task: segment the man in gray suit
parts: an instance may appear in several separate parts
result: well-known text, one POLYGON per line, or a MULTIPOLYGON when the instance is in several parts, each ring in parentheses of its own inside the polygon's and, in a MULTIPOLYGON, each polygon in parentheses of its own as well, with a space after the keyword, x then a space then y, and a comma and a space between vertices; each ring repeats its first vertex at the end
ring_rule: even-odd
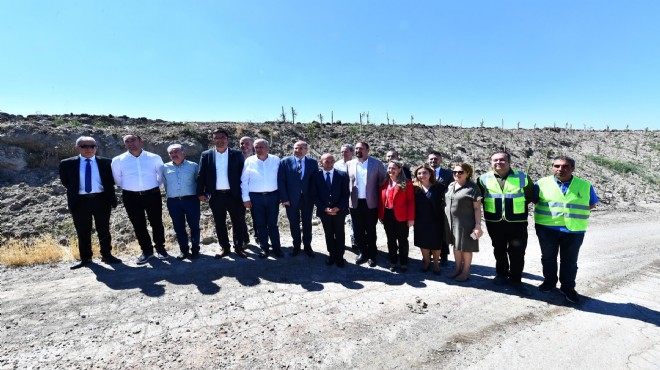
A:
POLYGON ((357 142, 355 148, 357 160, 348 162, 347 169, 349 177, 350 199, 349 206, 355 234, 355 241, 360 251, 356 259, 356 264, 362 264, 368 261, 370 267, 376 267, 377 243, 376 226, 378 219, 378 210, 380 194, 380 188, 386 176, 383 164, 380 160, 369 156, 369 145, 365 142, 357 142))

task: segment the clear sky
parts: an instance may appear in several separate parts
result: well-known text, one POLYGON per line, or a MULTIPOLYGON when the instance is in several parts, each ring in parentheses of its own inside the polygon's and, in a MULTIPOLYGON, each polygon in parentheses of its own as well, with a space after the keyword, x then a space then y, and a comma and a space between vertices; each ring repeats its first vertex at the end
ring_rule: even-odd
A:
POLYGON ((335 120, 357 122, 361 112, 369 112, 371 122, 386 122, 386 114, 398 124, 413 121, 426 124, 478 125, 482 118, 486 126, 524 127, 563 126, 605 128, 660 129, 660 1, 556 1, 456 1, 262 0, 258 1, 52 0, 0 0, 0 111, 17 114, 50 114, 79 113, 123 115, 181 121, 276 121, 284 105, 289 120, 291 106, 298 110, 296 121, 329 120, 333 110, 335 120))

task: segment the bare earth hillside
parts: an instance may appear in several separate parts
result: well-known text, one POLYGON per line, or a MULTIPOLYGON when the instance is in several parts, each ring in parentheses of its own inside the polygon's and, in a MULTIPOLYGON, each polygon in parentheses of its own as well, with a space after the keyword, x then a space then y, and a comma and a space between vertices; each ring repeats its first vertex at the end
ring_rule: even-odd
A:
MULTIPOLYGON (((310 143, 310 155, 317 158, 324 152, 339 154, 340 145, 361 140, 370 143, 372 156, 383 159, 387 150, 395 147, 409 165, 421 164, 430 150, 438 150, 444 153, 445 166, 452 162, 463 161, 474 164, 477 175, 489 170, 489 156, 494 149, 505 149, 511 152, 514 168, 526 170, 534 180, 550 174, 550 158, 560 154, 573 156, 577 161, 576 174, 592 182, 601 200, 601 208, 635 210, 635 204, 660 202, 660 133, 656 131, 610 131, 576 130, 567 128, 511 129, 413 125, 306 124, 277 123, 189 122, 168 122, 143 118, 79 115, 52 116, 36 115, 25 117, 0 113, 0 233, 4 237, 21 237, 51 234, 63 242, 73 235, 73 226, 66 207, 65 190, 58 179, 57 166, 60 160, 76 154, 73 147, 76 138, 82 135, 94 136, 99 144, 98 155, 113 157, 123 152, 122 136, 131 132, 138 132, 146 142, 145 149, 161 155, 168 162, 166 147, 177 141, 186 146, 189 160, 197 161, 201 152, 210 146, 210 132, 221 126, 232 134, 230 145, 236 146, 241 136, 263 137, 272 143, 272 153, 279 156, 291 155, 294 142, 301 139, 310 143), (608 166, 606 161, 619 161, 608 166)), ((121 204, 113 214, 112 226, 114 241, 121 244, 132 240, 132 232, 121 204)), ((202 221, 207 242, 216 241, 210 225, 210 210, 204 205, 202 221)))

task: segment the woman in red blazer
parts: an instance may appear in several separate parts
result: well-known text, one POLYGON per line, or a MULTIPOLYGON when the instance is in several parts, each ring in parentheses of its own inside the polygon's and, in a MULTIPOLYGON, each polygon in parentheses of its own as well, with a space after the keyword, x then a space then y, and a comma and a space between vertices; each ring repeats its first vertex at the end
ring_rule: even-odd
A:
POLYGON ((403 162, 396 160, 390 160, 387 165, 387 177, 381 187, 381 195, 379 205, 379 218, 383 224, 387 235, 388 251, 390 262, 390 271, 395 272, 398 261, 400 264, 401 272, 406 272, 408 267, 409 242, 408 242, 409 228, 413 226, 415 217, 414 188, 411 180, 406 178, 402 170, 403 166, 403 162))

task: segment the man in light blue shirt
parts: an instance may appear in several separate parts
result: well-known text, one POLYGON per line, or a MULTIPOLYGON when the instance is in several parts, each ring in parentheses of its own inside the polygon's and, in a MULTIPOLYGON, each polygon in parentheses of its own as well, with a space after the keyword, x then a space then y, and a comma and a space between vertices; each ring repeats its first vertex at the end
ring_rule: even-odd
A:
POLYGON ((162 167, 162 176, 167 198, 167 206, 174 228, 181 253, 175 258, 182 260, 186 258, 195 259, 199 257, 200 249, 200 203, 196 193, 196 180, 199 169, 198 164, 185 159, 185 151, 181 144, 172 144, 167 149, 171 162, 165 163, 162 167), (193 248, 188 247, 188 235, 186 229, 186 220, 190 229, 190 240, 193 248))

